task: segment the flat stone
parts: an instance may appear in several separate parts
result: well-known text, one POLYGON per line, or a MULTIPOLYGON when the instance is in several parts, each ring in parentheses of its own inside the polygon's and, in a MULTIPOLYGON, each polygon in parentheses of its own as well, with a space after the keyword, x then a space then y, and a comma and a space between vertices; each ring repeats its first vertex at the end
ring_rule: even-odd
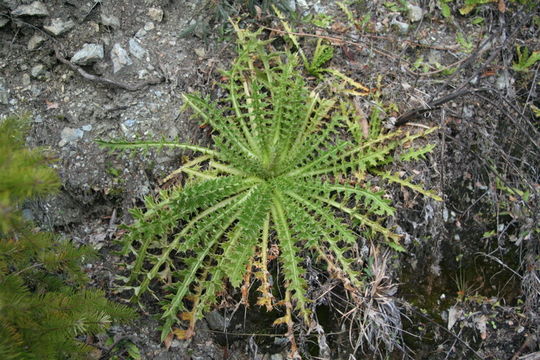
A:
POLYGON ((500 76, 497 77, 496 82, 495 84, 497 89, 502 90, 503 90, 507 87, 509 83, 508 74, 504 72, 502 72, 500 76))
POLYGON ((37 33, 33 35, 28 42, 27 47, 28 50, 34 50, 38 48, 45 42, 46 38, 37 33))
POLYGON ((0 5, 12 10, 16 9, 20 4, 20 1, 18 0, 0 0, 0 5))
POLYGON ((284 4, 287 8, 288 9, 293 12, 296 11, 296 0, 285 0, 284 3, 284 4))
POLYGON ((160 22, 163 20, 164 13, 162 9, 160 8, 149 8, 148 11, 148 15, 153 21, 160 22))
POLYGON ((423 19, 423 9, 418 6, 409 3, 407 6, 408 10, 408 14, 407 15, 408 17, 411 22, 417 22, 423 19))
POLYGON ((23 86, 29 86, 31 83, 30 75, 26 73, 25 72, 22 76, 22 82, 23 86))
POLYGON ((409 24, 397 20, 393 20, 391 23, 391 25, 397 27, 400 33, 403 34, 407 34, 409 30, 409 24))
POLYGON ((210 329, 217 331, 225 331, 228 325, 226 319, 217 311, 213 311, 206 314, 205 318, 207 322, 210 329))
POLYGON ((60 18, 56 18, 51 21, 51 25, 47 26, 44 26, 44 29, 50 33, 55 36, 58 36, 66 33, 73 29, 76 25, 72 20, 65 21, 60 18))
POLYGON ((119 28, 120 26, 120 22, 119 18, 113 15, 109 15, 101 13, 101 23, 106 26, 109 26, 115 28, 119 28))
POLYGON ((296 0, 296 8, 302 12, 309 10, 309 5, 307 1, 305 0, 296 0))
POLYGON ((11 14, 14 16, 48 16, 49 14, 47 7, 41 2, 37 1, 34 1, 34 2, 28 5, 21 5, 16 8, 11 14))
POLYGON ((71 59, 72 62, 81 65, 88 65, 96 62, 104 58, 104 50, 103 45, 99 44, 90 44, 86 43, 80 50, 75 53, 71 59))
POLYGON ((125 66, 131 65, 132 64, 132 60, 130 59, 128 54, 126 50, 122 48, 120 44, 116 43, 113 47, 110 54, 111 54, 111 58, 113 63, 113 73, 117 73, 119 71, 125 66))
POLYGON ((31 76, 35 78, 38 78, 44 75, 46 71, 46 69, 44 65, 43 64, 39 64, 32 67, 31 72, 31 76))
POLYGON ((200 47, 199 48, 195 48, 194 51, 197 56, 201 58, 204 58, 206 53, 204 48, 200 47))
POLYGON ((140 60, 142 60, 146 54, 147 51, 143 48, 137 40, 133 38, 132 37, 129 41, 129 51, 131 55, 140 60))
POLYGON ((144 69, 143 69, 138 72, 138 78, 140 79, 144 79, 148 77, 148 71, 144 69))
POLYGON ((144 30, 148 32, 149 31, 153 30, 155 28, 155 24, 152 22, 146 22, 144 26, 144 30))
POLYGON ((140 29, 136 32, 135 37, 140 39, 141 38, 145 37, 147 33, 147 31, 142 28, 140 29))
POLYGON ((62 147, 71 142, 73 142, 83 137, 84 133, 81 129, 77 129, 68 127, 65 127, 61 132, 61 141, 57 144, 61 147, 62 147))

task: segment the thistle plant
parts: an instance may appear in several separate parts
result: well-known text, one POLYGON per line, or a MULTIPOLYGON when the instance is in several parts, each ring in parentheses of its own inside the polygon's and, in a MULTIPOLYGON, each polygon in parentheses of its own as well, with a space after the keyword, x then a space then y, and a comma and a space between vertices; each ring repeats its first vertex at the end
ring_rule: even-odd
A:
POLYGON ((223 72, 225 97, 215 102, 194 94, 183 95, 185 106, 213 130, 213 147, 209 148, 177 142, 159 141, 100 141, 101 145, 115 149, 175 147, 201 154, 174 172, 188 175, 185 184, 162 190, 156 197, 145 198, 145 208, 132 210, 134 221, 120 241, 125 255, 134 255, 126 287, 133 290, 135 299, 148 292, 157 296, 158 283, 162 285, 163 321, 162 340, 172 332, 181 337, 191 337, 195 321, 216 304, 228 285, 241 290, 243 302, 248 302, 248 289, 253 280, 257 287, 257 304, 270 310, 278 304, 285 305, 285 315, 275 322, 287 324, 291 331, 294 314, 307 324, 311 323, 310 302, 307 293, 305 257, 309 256, 322 261, 330 274, 341 280, 346 290, 359 302, 363 287, 361 259, 352 258, 350 249, 358 245, 364 231, 377 236, 400 250, 399 237, 383 224, 395 211, 387 197, 364 179, 375 175, 414 188, 431 197, 435 194, 383 170, 382 166, 399 159, 404 161, 417 159, 432 149, 431 145, 418 148, 410 146, 413 140, 433 130, 412 134, 396 131, 355 137, 347 134, 354 110, 346 100, 340 99, 325 84, 310 92, 298 55, 288 50, 270 50, 272 39, 261 40, 261 31, 254 33, 238 29, 238 55, 230 70, 223 72), (285 298, 279 301, 272 289, 270 269, 274 261, 281 269, 272 275, 283 286, 285 298), (190 322, 187 330, 172 329, 179 319, 190 322), (398 156, 396 150, 404 145, 410 147, 398 156))

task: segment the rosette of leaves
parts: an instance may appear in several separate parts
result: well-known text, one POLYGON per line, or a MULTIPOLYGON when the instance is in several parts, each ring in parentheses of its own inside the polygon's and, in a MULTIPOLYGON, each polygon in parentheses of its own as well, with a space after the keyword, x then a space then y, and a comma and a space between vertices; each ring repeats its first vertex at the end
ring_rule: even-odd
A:
POLYGON ((22 204, 28 199, 53 192, 58 189, 59 181, 57 174, 48 166, 51 161, 41 149, 26 149, 24 143, 27 122, 18 117, 9 117, 0 121, 0 355, 0 359, 6 360, 25 359, 85 359, 92 348, 78 337, 104 332, 114 321, 126 320, 134 316, 134 312, 125 306, 109 302, 102 291, 86 289, 87 278, 81 266, 83 261, 94 255, 92 249, 85 247, 75 247, 71 242, 62 240, 50 233, 36 230, 35 225, 22 217, 22 204))
POLYGON ((382 224, 385 218, 395 213, 384 193, 360 179, 375 171, 382 177, 416 189, 435 197, 432 193, 398 176, 383 171, 380 167, 399 158, 404 161, 417 159, 432 149, 432 145, 417 148, 411 147, 397 156, 395 150, 426 133, 406 134, 399 131, 359 138, 361 143, 349 140, 347 123, 355 116, 349 105, 336 98, 325 98, 318 92, 309 90, 298 55, 288 51, 269 51, 271 40, 260 40, 260 34, 237 29, 238 38, 238 56, 230 70, 224 72, 226 97, 217 102, 192 94, 184 95, 185 106, 213 130, 213 147, 209 148, 172 141, 100 141, 101 145, 115 149, 175 147, 202 154, 176 171, 188 175, 187 183, 160 191, 158 196, 145 198, 145 209, 132 210, 134 222, 120 240, 125 255, 134 255, 126 287, 134 291, 135 299, 148 292, 154 293, 160 282, 166 295, 163 301, 163 340, 172 330, 172 326, 180 319, 190 321, 188 330, 174 330, 177 335, 185 337, 192 335, 194 322, 217 303, 227 284, 241 289, 245 301, 252 276, 257 280, 258 304, 270 310, 277 304, 271 285, 269 263, 276 260, 280 266, 279 279, 284 288, 286 314, 275 323, 286 323, 291 328, 294 313, 309 324, 311 318, 304 263, 306 255, 321 259, 330 273, 341 280, 346 290, 359 300, 363 284, 359 261, 350 256, 350 250, 360 239, 359 230, 379 235, 396 248, 400 248, 399 237, 382 224))

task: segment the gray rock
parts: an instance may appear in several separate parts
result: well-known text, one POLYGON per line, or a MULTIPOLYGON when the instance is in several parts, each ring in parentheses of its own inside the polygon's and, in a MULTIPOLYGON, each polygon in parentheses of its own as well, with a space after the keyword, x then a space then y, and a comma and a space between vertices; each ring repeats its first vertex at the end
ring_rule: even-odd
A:
POLYGON ((81 65, 88 65, 96 62, 104 58, 104 50, 103 45, 99 44, 87 44, 89 43, 83 45, 81 49, 75 53, 71 59, 72 62, 81 65))
POLYGON ((471 119, 474 117, 475 113, 474 107, 472 106, 464 106, 463 109, 463 115, 465 119, 471 119))
POLYGON ((33 35, 28 42, 27 47, 28 50, 34 50, 41 46, 45 41, 46 40, 45 37, 42 36, 36 33, 36 34, 33 35))
POLYGON ((43 76, 45 74, 46 70, 45 66, 43 64, 39 64, 32 67, 31 72, 31 76, 35 78, 39 78, 43 76))
POLYGON ((274 353, 276 354, 272 354, 270 357, 271 360, 284 360, 284 359, 283 355, 279 353, 274 353))
POLYGON ((2 79, 0 79, 0 104, 7 105, 9 104, 9 90, 5 84, 4 83, 2 79))
POLYGON ((66 127, 61 131, 61 141, 57 144, 61 147, 62 147, 71 142, 77 141, 79 139, 83 137, 84 133, 81 129, 77 129, 66 127))
POLYGON ((148 11, 148 15, 153 21, 160 22, 163 20, 163 16, 164 14, 163 10, 159 8, 149 8, 148 11))
POLYGON ((13 16, 48 16, 49 14, 47 8, 43 3, 38 1, 34 1, 34 2, 28 5, 21 5, 16 8, 12 13, 13 16))
POLYGON ((410 21, 413 22, 417 22, 423 19, 423 9, 418 6, 409 3, 407 6, 408 10, 408 14, 407 15, 410 21))
POLYGON ((33 221, 34 219, 34 215, 31 209, 28 209, 26 208, 22 210, 22 216, 25 220, 29 221, 33 221))
POLYGON ((30 75, 26 73, 25 72, 22 76, 22 82, 23 86, 29 86, 31 83, 30 75))
POLYGON ((217 331, 222 331, 226 329, 228 325, 226 319, 217 311, 213 311, 207 314, 206 314, 205 318, 207 322, 210 329, 217 331))
POLYGON ((309 10, 309 5, 307 0, 296 0, 296 8, 302 12, 309 10))
POLYGON ((10 9, 11 10, 13 10, 17 8, 20 4, 19 0, 0 0, 0 5, 1 5, 10 9))
POLYGON ((155 24, 152 22, 146 22, 144 26, 144 30, 148 32, 149 31, 153 30, 155 28, 155 24))
POLYGON ((135 124, 136 126, 137 120, 131 119, 129 119, 125 121, 124 122, 123 124, 127 127, 133 127, 135 124))
POLYGON ((396 27, 402 35, 403 34, 407 34, 409 30, 409 24, 402 22, 399 21, 394 19, 391 23, 391 25, 396 27))
POLYGON ((113 73, 117 73, 119 71, 125 66, 131 65, 132 64, 132 60, 130 59, 128 54, 126 50, 122 48, 120 44, 116 43, 113 47, 110 54, 111 54, 111 58, 113 63, 113 73))
POLYGON ((136 39, 132 38, 129 41, 129 52, 136 58, 140 60, 142 60, 146 54, 146 51, 140 44, 136 39))
POLYGON ((119 18, 113 15, 107 15, 102 13, 101 16, 101 23, 106 26, 109 26, 115 28, 119 28, 120 26, 120 22, 119 18))
POLYGON ((285 0, 284 3, 285 6, 291 11, 296 11, 296 0, 285 0))
POLYGON ((145 37, 147 33, 147 31, 142 28, 140 29, 139 29, 135 35, 135 37, 140 39, 141 38, 145 37))
POLYGON ((60 18, 56 18, 51 21, 51 25, 47 26, 44 26, 44 29, 50 33, 55 36, 58 36, 66 33, 73 29, 76 25, 72 20, 65 21, 60 18))
POLYGON ((140 79, 144 79, 148 77, 148 75, 149 75, 147 70, 143 69, 138 72, 138 78, 140 79))
POLYGON ((9 19, 5 17, 0 17, 0 28, 4 27, 9 21, 9 19))
POLYGON ((507 73, 503 71, 500 76, 497 77, 496 82, 495 84, 497 89, 502 90, 503 90, 508 87, 509 82, 509 78, 507 73))
POLYGON ((197 47, 199 48, 195 48, 194 51, 197 56, 201 58, 204 58, 206 54, 205 49, 202 47, 197 47))

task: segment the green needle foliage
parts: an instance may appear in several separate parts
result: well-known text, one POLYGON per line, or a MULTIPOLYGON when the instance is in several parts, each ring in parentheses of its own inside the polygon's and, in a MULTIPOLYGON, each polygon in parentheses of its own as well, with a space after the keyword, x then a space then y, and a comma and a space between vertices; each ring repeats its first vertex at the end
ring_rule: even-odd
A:
POLYGON ((125 320, 135 315, 128 308, 107 301, 102 291, 89 290, 84 287, 87 280, 81 268, 81 261, 93 255, 91 249, 84 247, 75 247, 69 242, 60 240, 51 234, 35 230, 33 225, 22 218, 20 206, 27 199, 52 192, 58 188, 59 180, 54 171, 46 165, 50 162, 39 148, 32 150, 24 148, 25 122, 20 118, 10 117, 0 121, 0 353, 0 359, 6 360, 19 359, 84 359, 91 348, 76 338, 82 335, 90 335, 106 330, 113 320, 125 320))
POLYGON ((134 255, 126 288, 133 290, 136 299, 146 292, 153 293, 160 282, 166 295, 163 301, 163 326, 162 339, 166 338, 179 318, 191 322, 188 330, 173 329, 178 336, 191 336, 195 321, 216 304, 228 284, 241 289, 244 301, 253 274, 258 288, 258 304, 270 310, 276 305, 268 265, 278 257, 280 283, 284 285, 286 315, 275 322, 291 326, 293 313, 299 315, 307 324, 311 324, 310 301, 307 295, 305 256, 322 260, 331 275, 340 279, 353 298, 360 299, 363 287, 360 260, 352 258, 350 249, 362 238, 358 231, 380 236, 400 250, 399 237, 383 225, 384 219, 395 212, 385 194, 364 180, 374 169, 388 181, 423 190, 426 195, 437 197, 409 181, 383 171, 380 166, 399 160, 416 160, 433 147, 409 148, 398 156, 395 150, 432 131, 410 134, 399 131, 364 137, 361 143, 349 141, 347 121, 355 118, 354 108, 335 97, 323 98, 322 91, 309 91, 298 55, 288 51, 269 50, 272 40, 260 40, 260 34, 237 29, 238 38, 238 56, 231 69, 224 72, 226 97, 217 103, 193 94, 184 95, 185 106, 213 130, 213 148, 164 141, 144 142, 100 141, 101 145, 114 149, 152 148, 169 146, 198 152, 202 155, 177 170, 189 176, 187 184, 160 191, 159 196, 145 198, 145 209, 133 209, 134 222, 121 240, 124 255, 134 255))

